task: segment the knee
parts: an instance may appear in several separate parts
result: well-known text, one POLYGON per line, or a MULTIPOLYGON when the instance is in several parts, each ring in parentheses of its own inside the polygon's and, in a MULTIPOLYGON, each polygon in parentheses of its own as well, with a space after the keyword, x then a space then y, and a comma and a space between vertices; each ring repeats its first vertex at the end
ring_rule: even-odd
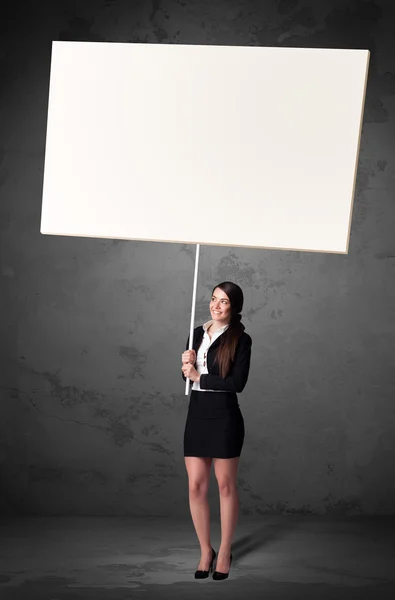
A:
POLYGON ((198 481, 194 480, 196 481, 190 481, 189 484, 189 495, 193 498, 198 500, 202 500, 206 498, 208 490, 208 485, 204 482, 198 481))
POLYGON ((235 483, 230 480, 226 478, 227 479, 217 479, 219 492, 221 496, 229 496, 236 492, 236 487, 235 483))

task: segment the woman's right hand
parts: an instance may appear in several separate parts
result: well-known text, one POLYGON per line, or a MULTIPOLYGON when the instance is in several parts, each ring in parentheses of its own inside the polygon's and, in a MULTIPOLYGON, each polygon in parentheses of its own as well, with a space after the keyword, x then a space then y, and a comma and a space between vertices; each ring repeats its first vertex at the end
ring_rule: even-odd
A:
POLYGON ((194 365, 196 361, 196 354, 195 350, 191 349, 193 350, 187 350, 183 352, 182 357, 182 362, 183 364, 187 363, 191 363, 194 365))

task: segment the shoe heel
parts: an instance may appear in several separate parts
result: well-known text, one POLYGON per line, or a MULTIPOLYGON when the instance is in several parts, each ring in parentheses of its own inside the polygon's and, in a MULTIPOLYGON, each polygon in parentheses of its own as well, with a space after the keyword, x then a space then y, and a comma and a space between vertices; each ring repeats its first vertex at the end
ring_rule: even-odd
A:
POLYGON ((214 549, 212 547, 212 559, 209 568, 209 572, 213 573, 213 569, 214 561, 216 557, 216 553, 214 549))
POLYGON ((209 567, 209 573, 211 573, 212 574, 214 570, 214 561, 216 557, 216 553, 213 551, 214 552, 213 555, 212 560, 209 567))

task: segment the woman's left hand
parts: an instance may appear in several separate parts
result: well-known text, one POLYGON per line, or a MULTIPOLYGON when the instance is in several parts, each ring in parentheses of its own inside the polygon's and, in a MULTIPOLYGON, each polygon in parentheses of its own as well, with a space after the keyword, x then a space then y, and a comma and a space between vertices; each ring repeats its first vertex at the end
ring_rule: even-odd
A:
POLYGON ((192 381, 195 382, 199 380, 199 374, 192 363, 186 363, 182 365, 182 369, 184 376, 188 378, 192 381))

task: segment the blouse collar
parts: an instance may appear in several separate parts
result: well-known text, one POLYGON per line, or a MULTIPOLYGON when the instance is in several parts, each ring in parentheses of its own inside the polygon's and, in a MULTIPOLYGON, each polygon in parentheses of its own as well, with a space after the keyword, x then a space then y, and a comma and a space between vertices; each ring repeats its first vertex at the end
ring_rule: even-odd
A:
MULTIPOLYGON (((208 328, 214 321, 213 319, 212 319, 203 324, 203 328, 206 333, 208 328)), ((225 324, 225 325, 215 330, 215 333, 217 333, 225 331, 229 326, 229 324, 225 324)))

